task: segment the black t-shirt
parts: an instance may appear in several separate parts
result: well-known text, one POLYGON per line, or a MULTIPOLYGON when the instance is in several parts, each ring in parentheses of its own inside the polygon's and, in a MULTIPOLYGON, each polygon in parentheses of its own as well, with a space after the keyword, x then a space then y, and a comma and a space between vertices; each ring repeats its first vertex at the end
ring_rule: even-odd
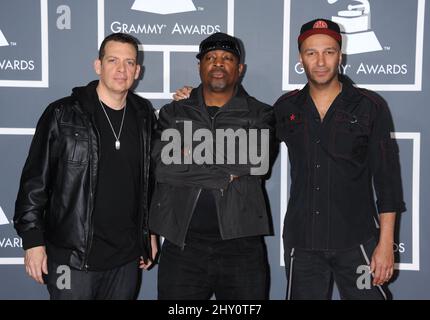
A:
MULTIPOLYGON (((135 111, 132 106, 127 106, 120 140, 120 150, 115 149, 115 138, 106 116, 103 111, 101 105, 97 105, 95 116, 96 125, 100 134, 99 152, 100 156, 98 170, 98 179, 93 216, 94 233, 87 267, 91 270, 107 270, 128 263, 139 256, 137 217, 139 181, 139 137, 135 111)), ((115 110, 103 105, 108 115, 117 136, 119 131, 124 110, 115 110)))
MULTIPOLYGON (((202 189, 200 195, 193 213, 189 228, 189 236, 192 236, 194 238, 217 240, 221 239, 218 220, 216 204, 214 196, 211 189, 202 189)), ((219 110, 219 107, 213 106, 208 106, 207 110, 211 118, 212 119, 219 110)))

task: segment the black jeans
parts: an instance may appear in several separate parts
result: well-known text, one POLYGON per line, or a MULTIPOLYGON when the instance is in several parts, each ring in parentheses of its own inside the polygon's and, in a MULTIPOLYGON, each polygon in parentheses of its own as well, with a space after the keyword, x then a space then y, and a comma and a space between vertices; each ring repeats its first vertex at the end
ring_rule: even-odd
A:
POLYGON ((44 278, 51 300, 127 300, 136 299, 138 286, 139 274, 138 262, 137 259, 124 265, 105 271, 82 271, 70 268, 64 265, 59 265, 48 258, 48 274, 44 278))
POLYGON ((186 245, 183 249, 165 240, 162 247, 159 264, 158 275, 158 298, 162 300, 200 300, 209 299, 214 294, 217 299, 226 300, 238 299, 242 300, 267 299, 268 291, 268 270, 267 257, 264 243, 262 237, 250 237, 238 239, 213 241, 198 239, 187 239, 186 245))
POLYGON ((298 300, 327 300, 331 298, 332 293, 333 281, 337 284, 341 299, 356 300, 385 300, 391 298, 386 285, 374 287, 372 283, 373 279, 369 273, 364 271, 370 261, 374 250, 376 246, 376 240, 372 239, 352 249, 344 250, 337 250, 317 251, 289 248, 285 250, 285 262, 288 280, 287 295, 287 299, 298 300))

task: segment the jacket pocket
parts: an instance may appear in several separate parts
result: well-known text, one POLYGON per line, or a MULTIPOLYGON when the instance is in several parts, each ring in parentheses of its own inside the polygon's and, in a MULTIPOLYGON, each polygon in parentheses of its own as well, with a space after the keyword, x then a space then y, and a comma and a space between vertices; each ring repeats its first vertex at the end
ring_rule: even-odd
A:
POLYGON ((369 119, 368 115, 356 115, 344 112, 335 112, 335 123, 332 129, 329 148, 331 154, 335 157, 353 161, 353 162, 362 163, 366 160, 368 151, 369 137, 369 119))
POLYGON ((60 153, 63 158, 70 164, 84 164, 88 162, 89 156, 89 141, 87 128, 83 127, 79 127, 67 125, 60 125, 61 142, 60 153))
POLYGON ((266 214, 266 205, 262 187, 261 181, 258 177, 252 176, 243 176, 237 180, 232 182, 230 187, 234 189, 235 195, 235 201, 239 201, 240 209, 247 217, 247 219, 254 219, 259 223, 265 218, 266 214))
POLYGON ((241 129, 248 130, 253 127, 253 123, 255 123, 255 120, 244 118, 233 117, 226 112, 225 112, 216 118, 216 129, 231 130, 235 131, 241 129))
POLYGON ((173 215, 173 209, 171 205, 170 206, 171 201, 170 200, 172 192, 174 192, 173 187, 167 184, 161 183, 156 183, 155 189, 153 195, 151 202, 149 213, 149 227, 152 231, 152 227, 156 231, 163 229, 167 226, 171 226, 173 222, 176 225, 175 217, 173 215))

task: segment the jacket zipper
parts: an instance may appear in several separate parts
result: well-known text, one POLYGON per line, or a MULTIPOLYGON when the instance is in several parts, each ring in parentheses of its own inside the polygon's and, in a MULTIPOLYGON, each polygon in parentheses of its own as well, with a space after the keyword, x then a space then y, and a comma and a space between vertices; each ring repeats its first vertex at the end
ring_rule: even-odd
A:
MULTIPOLYGON (((90 152, 89 171, 90 177, 89 181, 90 187, 90 198, 89 207, 90 205, 89 212, 89 228, 88 239, 85 256, 84 261, 84 268, 87 273, 88 271, 88 259, 92 244, 93 236, 93 215, 94 203, 95 199, 93 189, 93 174, 92 163, 93 159, 92 152, 90 152)), ((98 143, 98 157, 100 160, 101 151, 101 147, 99 141, 98 143)), ((100 142, 100 135, 98 130, 94 125, 94 129, 97 135, 98 142, 99 140, 100 142)), ((90 139, 90 145, 92 145, 91 135, 89 135, 90 139)))
MULTIPOLYGON (((219 201, 216 201, 215 203, 217 215, 218 221, 219 230, 221 237, 221 239, 224 239, 224 235, 223 231, 221 227, 222 226, 221 221, 219 209, 219 201)), ((221 198, 222 198, 224 193, 224 189, 220 189, 221 193, 221 198)))
MULTIPOLYGON (((188 229, 196 206, 202 190, 202 188, 199 188, 197 195, 192 207, 191 214, 189 217, 185 230, 185 237, 188 232, 188 229)), ((186 243, 185 244, 185 239, 183 240, 182 251, 183 251, 185 247, 186 243)))
MULTIPOLYGON (((198 192, 197 196, 193 204, 192 212, 189 219, 187 223, 185 234, 187 234, 189 226, 198 200, 202 189, 201 187, 198 192)), ((215 119, 218 114, 223 110, 219 110, 213 117, 210 114, 209 117, 211 120, 211 129, 213 135, 215 132, 215 119)), ((222 198, 224 195, 224 189, 220 188, 219 190, 222 198)), ((220 219, 218 205, 217 208, 217 212, 219 227, 220 225, 219 220, 220 219)), ((186 244, 183 240, 182 250, 184 250, 186 244)), ((193 108, 196 110, 201 114, 202 114, 201 110, 198 108, 193 108)), ((223 237, 223 233, 220 226, 220 230, 221 237, 223 237)))
MULTIPOLYGON (((143 152, 146 152, 146 142, 144 134, 148 127, 146 124, 146 128, 142 128, 142 133, 140 136, 141 140, 140 145, 140 160, 141 165, 140 178, 140 182, 142 190, 143 197, 149 192, 148 187, 145 188, 144 184, 148 182, 148 170, 145 170, 149 164, 150 159, 143 159, 143 152), (145 176, 146 180, 142 177, 145 176)), ((142 201, 139 201, 141 207, 139 211, 140 217, 139 221, 140 221, 138 232, 140 243, 142 245, 144 245, 143 237, 147 235, 143 233, 144 215, 142 201)), ((151 259, 152 257, 152 249, 150 246, 150 252, 148 252, 149 256, 148 258, 151 259)), ((143 247, 142 250, 146 250, 143 247)))
MULTIPOLYGON (((223 110, 219 110, 214 116, 209 115, 209 116, 211 120, 211 127, 212 135, 216 137, 215 126, 215 120, 216 116, 223 110)), ((221 193, 222 198, 224 194, 224 189, 220 188, 219 190, 221 193)), ((213 160, 216 162, 216 159, 213 160)), ((218 214, 218 210, 217 208, 217 212, 218 214)), ((219 216, 218 217, 219 219, 219 216)))
MULTIPOLYGON (((222 228, 221 220, 219 210, 219 203, 216 203, 216 208, 218 221, 219 231, 222 239, 224 238, 224 234, 222 228)), ((213 116, 210 115, 211 121, 211 128, 212 134, 216 136, 215 131, 215 120, 216 116, 223 110, 220 110, 213 116)), ((221 194, 221 199, 224 195, 224 189, 220 188, 219 190, 221 194)))

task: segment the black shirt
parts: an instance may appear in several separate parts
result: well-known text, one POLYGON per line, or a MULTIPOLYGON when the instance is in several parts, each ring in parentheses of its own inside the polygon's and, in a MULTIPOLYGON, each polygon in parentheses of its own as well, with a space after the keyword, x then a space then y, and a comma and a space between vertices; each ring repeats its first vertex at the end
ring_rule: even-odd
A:
MULTIPOLYGON (((88 266, 89 270, 104 270, 113 268, 129 262, 139 256, 139 251, 137 237, 137 204, 139 184, 139 139, 135 110, 127 106, 120 140, 120 150, 115 149, 115 138, 108 121, 100 105, 95 108, 95 117, 96 125, 100 134, 99 149, 100 153, 98 179, 93 216, 94 231, 89 258, 88 266)), ((116 134, 118 134, 124 110, 115 110, 103 105, 110 119, 116 134)))
POLYGON ((387 106, 381 98, 371 91, 354 88, 348 80, 341 78, 343 82, 343 90, 334 101, 322 121, 310 96, 307 85, 303 90, 290 93, 280 98, 274 107, 277 124, 277 137, 287 145, 291 169, 291 180, 290 197, 284 225, 284 240, 287 248, 295 247, 314 250, 345 249, 353 247, 377 235, 378 213, 405 211, 402 192, 397 144, 390 136, 390 132, 394 131, 391 117, 387 106), (375 207, 373 186, 378 200, 375 207))
MULTIPOLYGON (((195 207, 188 231, 190 236, 197 239, 220 240, 221 238, 217 213, 216 202, 213 193, 210 189, 205 189, 203 188, 200 192, 198 200, 195 207)), ((219 110, 219 107, 213 106, 208 106, 206 110, 212 120, 216 114, 219 110)))

